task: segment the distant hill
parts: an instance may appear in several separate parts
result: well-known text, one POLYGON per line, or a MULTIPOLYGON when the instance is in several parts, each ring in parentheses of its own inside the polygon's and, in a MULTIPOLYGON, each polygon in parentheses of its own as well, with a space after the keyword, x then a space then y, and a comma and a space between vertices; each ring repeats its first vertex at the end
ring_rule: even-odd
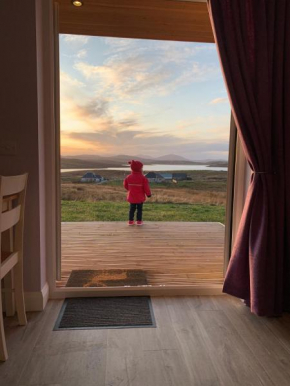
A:
POLYGON ((98 160, 88 160, 72 158, 66 158, 62 157, 61 160, 61 169, 84 169, 89 168, 87 169, 96 168, 119 167, 121 166, 119 162, 115 162, 110 160, 102 160, 104 159, 98 160))
POLYGON ((61 157, 64 159, 74 159, 91 160, 99 160, 103 158, 102 156, 97 155, 93 155, 79 154, 81 155, 65 156, 61 157))
POLYGON ((111 156, 107 156, 104 158, 109 159, 114 161, 121 162, 127 164, 127 162, 133 159, 137 159, 140 160, 140 158, 128 155, 124 155, 120 154, 122 155, 111 156))
POLYGON ((144 159, 152 159, 150 160, 154 159, 154 157, 146 155, 141 154, 137 156, 132 157, 135 158, 139 159, 138 158, 138 157, 144 159))
POLYGON ((169 154, 167 155, 166 155, 155 158, 155 160, 162 161, 171 161, 169 162, 176 161, 180 161, 193 162, 181 156, 173 154, 169 154))
POLYGON ((228 165, 228 161, 224 160, 220 160, 214 161, 216 160, 211 160, 204 163, 208 166, 215 167, 227 167, 228 165))

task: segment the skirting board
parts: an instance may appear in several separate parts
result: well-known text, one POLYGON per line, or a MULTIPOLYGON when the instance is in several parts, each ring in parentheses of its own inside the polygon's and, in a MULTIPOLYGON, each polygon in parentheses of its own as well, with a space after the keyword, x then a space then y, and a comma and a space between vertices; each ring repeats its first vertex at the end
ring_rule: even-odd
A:
POLYGON ((25 292, 24 294, 26 311, 43 311, 48 301, 49 297, 49 286, 47 282, 42 289, 41 291, 31 292, 25 292))

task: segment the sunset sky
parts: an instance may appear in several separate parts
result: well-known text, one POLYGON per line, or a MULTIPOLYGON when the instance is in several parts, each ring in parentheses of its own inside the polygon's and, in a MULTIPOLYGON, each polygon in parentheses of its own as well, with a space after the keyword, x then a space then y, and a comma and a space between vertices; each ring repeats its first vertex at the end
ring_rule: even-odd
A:
POLYGON ((230 109, 214 43, 206 44, 95 37, 68 35, 60 35, 61 111, 61 155, 93 154, 98 155, 113 155, 117 154, 159 156, 167 154, 178 154, 190 159, 226 159, 228 153, 230 109))

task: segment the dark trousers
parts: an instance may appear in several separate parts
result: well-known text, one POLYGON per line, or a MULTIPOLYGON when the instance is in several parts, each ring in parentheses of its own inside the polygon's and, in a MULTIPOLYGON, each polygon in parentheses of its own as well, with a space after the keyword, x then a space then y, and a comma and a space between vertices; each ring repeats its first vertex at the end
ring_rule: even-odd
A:
POLYGON ((136 204, 132 204, 131 202, 129 212, 129 221, 134 221, 134 217, 136 209, 137 209, 137 221, 142 221, 142 217, 143 203, 136 204))

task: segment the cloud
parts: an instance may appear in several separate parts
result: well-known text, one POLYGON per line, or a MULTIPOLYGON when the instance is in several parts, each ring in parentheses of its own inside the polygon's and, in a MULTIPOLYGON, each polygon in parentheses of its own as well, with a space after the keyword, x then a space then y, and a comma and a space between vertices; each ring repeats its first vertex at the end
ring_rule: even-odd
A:
POLYGON ((64 34, 63 37, 64 42, 69 43, 67 44, 78 45, 86 45, 90 39, 90 37, 88 36, 80 35, 76 35, 64 34))
POLYGON ((219 97, 221 98, 216 98, 210 101, 209 104, 212 105, 224 103, 229 103, 229 102, 228 98, 224 97, 219 97))
POLYGON ((121 148, 123 153, 134 155, 138 153, 143 153, 154 156, 171 153, 182 154, 187 157, 193 159, 218 158, 226 159, 228 152, 228 140, 204 140, 184 139, 172 134, 154 133, 149 133, 145 130, 140 129, 132 130, 120 130, 114 125, 108 129, 91 132, 71 132, 67 134, 69 139, 78 142, 87 143, 87 148, 93 152, 94 150, 101 154, 108 151, 112 154, 118 154, 121 148), (100 150, 102 146, 104 150, 100 150))
POLYGON ((60 71, 60 84, 63 90, 64 89, 68 87, 74 87, 77 89, 84 87, 85 85, 84 83, 80 81, 76 78, 74 78, 67 73, 63 71, 60 71))
POLYGON ((161 63, 157 64, 140 55, 135 55, 130 58, 123 59, 117 57, 104 65, 98 66, 91 65, 85 62, 78 62, 73 67, 80 72, 85 79, 94 82, 95 87, 100 88, 100 91, 108 96, 114 96, 120 98, 133 99, 137 95, 143 99, 153 94, 161 96, 170 94, 179 88, 197 82, 203 82, 214 78, 220 73, 214 66, 204 65, 195 62, 180 69, 161 63))
POLYGON ((89 100, 89 101, 82 105, 78 105, 78 108, 80 112, 83 117, 90 117, 95 118, 99 117, 108 116, 109 106, 109 105, 108 101, 99 97, 97 97, 97 98, 89 100))
MULTIPOLYGON (((114 154, 122 152, 134 155, 138 153, 155 156, 172 153, 180 154, 192 159, 219 158, 226 158, 227 154, 229 126, 229 116, 212 113, 215 109, 208 106, 227 102, 227 98, 216 98, 209 103, 204 99, 188 108, 188 101, 181 98, 191 98, 192 90, 181 88, 198 83, 205 83, 206 88, 212 80, 215 85, 221 77, 220 68, 210 54, 215 49, 212 45, 169 42, 147 41, 128 39, 102 38, 98 56, 83 45, 88 43, 89 37, 65 35, 64 39, 68 46, 67 50, 72 56, 72 67, 69 74, 61 72, 61 113, 62 151, 67 154, 77 154, 80 149, 89 154, 114 154), (198 60, 203 55, 208 55, 209 60, 198 60)), ((222 91, 218 90, 217 95, 223 96, 222 91)), ((203 85, 196 88, 201 89, 203 85)))
POLYGON ((76 55, 77 58, 82 59, 80 58, 85 58, 87 55, 87 50, 85 49, 83 49, 79 51, 78 52, 76 55))
POLYGON ((107 37, 106 39, 105 37, 105 42, 108 47, 106 54, 110 54, 115 53, 113 54, 119 53, 125 51, 134 47, 138 44, 138 40, 134 39, 124 38, 115 38, 107 37))
POLYGON ((119 121, 119 126, 124 128, 127 127, 127 128, 129 127, 133 127, 138 125, 138 123, 137 119, 134 119, 130 118, 132 119, 126 119, 119 121))
POLYGON ((110 100, 100 94, 94 98, 83 84, 62 71, 61 76, 62 82, 61 115, 62 137, 63 152, 67 154, 76 154, 82 147, 89 153, 109 154, 119 153, 120 149, 127 154, 145 153, 154 156, 170 153, 182 154, 188 157, 197 159, 214 158, 221 158, 225 159, 227 155, 229 118, 226 114, 222 116, 209 115, 205 116, 195 116, 191 119, 186 119, 175 121, 164 132, 164 127, 157 124, 158 108, 155 112, 153 122, 156 122, 156 127, 144 122, 144 114, 123 109, 118 113, 112 108, 110 100))
POLYGON ((104 128, 109 126, 112 121, 109 110, 109 101, 100 95, 95 96, 86 88, 84 83, 72 77, 63 71, 60 74, 61 83, 60 81, 60 96, 61 104, 60 102, 61 114, 61 129, 63 132, 67 132, 75 130, 78 131, 92 131, 97 127, 104 128))
POLYGON ((151 50, 157 54, 159 60, 165 63, 174 63, 179 65, 184 63, 188 63, 188 60, 194 60, 201 54, 203 55, 208 52, 210 52, 215 48, 209 44, 202 44, 202 45, 195 43, 180 42, 177 44, 173 41, 153 41, 153 47, 151 50))
POLYGON ((61 74, 61 129, 66 135, 66 139, 68 138, 66 134, 72 131, 81 132, 91 132, 106 130, 111 130, 113 127, 117 130, 122 130, 126 129, 131 130, 135 127, 139 127, 140 123, 138 121, 140 115, 129 110, 122 109, 118 112, 118 105, 115 109, 111 105, 111 101, 107 98, 101 95, 94 96, 83 83, 73 78, 63 71, 62 70, 61 74))
POLYGON ((74 68, 78 71, 86 82, 89 82, 92 87, 98 88, 99 92, 105 93, 107 97, 114 98, 132 100, 136 100, 136 96, 142 100, 152 96, 152 92, 156 96, 163 96, 174 92, 178 89, 184 86, 199 82, 203 82, 216 79, 221 77, 220 70, 214 63, 202 64, 195 57, 205 51, 212 51, 211 45, 204 45, 170 42, 146 41, 146 45, 137 40, 129 39, 124 39, 106 38, 105 41, 109 49, 107 53, 107 57, 102 64, 95 65, 84 60, 80 60, 74 64, 74 68))

